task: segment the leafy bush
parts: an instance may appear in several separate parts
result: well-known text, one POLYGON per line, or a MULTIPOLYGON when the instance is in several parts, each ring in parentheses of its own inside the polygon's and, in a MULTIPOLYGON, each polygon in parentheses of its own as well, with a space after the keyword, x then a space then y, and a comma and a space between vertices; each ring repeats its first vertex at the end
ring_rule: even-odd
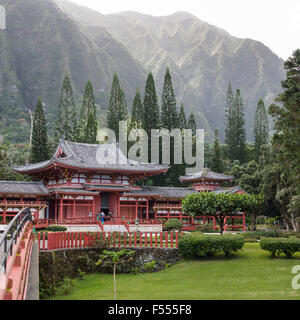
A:
POLYGON ((61 287, 64 293, 65 294, 69 294, 71 292, 73 284, 71 279, 69 277, 65 277, 64 279, 63 277, 63 281, 61 287))
POLYGON ((219 253, 223 252, 226 256, 230 256, 232 253, 242 249, 244 245, 244 238, 240 236, 232 235, 220 235, 212 236, 194 235, 185 236, 180 239, 178 245, 178 251, 181 256, 185 258, 194 258, 204 256, 214 256, 219 253))
POLYGON ((153 260, 152 261, 144 263, 143 267, 145 271, 149 272, 153 272, 155 267, 156 262, 157 261, 153 260))
POLYGON ((63 226, 53 225, 46 228, 47 231, 58 232, 63 232, 67 230, 67 228, 63 226))
POLYGON ((168 220, 165 223, 164 228, 167 230, 182 229, 183 225, 181 221, 178 219, 172 218, 168 220))
POLYGON ((200 224, 197 226, 197 230, 201 232, 208 233, 215 231, 213 229, 213 225, 211 224, 200 224))
POLYGON ((258 230, 256 231, 250 231, 242 233, 242 236, 249 239, 258 239, 258 240, 262 238, 263 237, 279 237, 283 235, 279 232, 274 230, 258 230))
POLYGON ((296 252, 300 251, 300 240, 296 238, 262 238, 260 242, 260 245, 261 249, 265 250, 270 252, 272 257, 274 257, 283 253, 288 257, 292 257, 292 255, 296 252))
POLYGON ((78 277, 80 281, 84 280, 86 275, 86 272, 82 271, 81 270, 79 267, 78 272, 78 277))

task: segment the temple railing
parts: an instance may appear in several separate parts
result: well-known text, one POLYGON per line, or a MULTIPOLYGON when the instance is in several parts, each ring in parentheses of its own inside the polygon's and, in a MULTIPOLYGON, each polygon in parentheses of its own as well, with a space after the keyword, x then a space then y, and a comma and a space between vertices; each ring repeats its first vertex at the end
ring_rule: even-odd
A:
POLYGON ((22 300, 25 298, 28 275, 29 265, 33 241, 31 222, 32 222, 32 216, 29 208, 25 208, 18 213, 7 226, 0 237, 0 300, 22 300))

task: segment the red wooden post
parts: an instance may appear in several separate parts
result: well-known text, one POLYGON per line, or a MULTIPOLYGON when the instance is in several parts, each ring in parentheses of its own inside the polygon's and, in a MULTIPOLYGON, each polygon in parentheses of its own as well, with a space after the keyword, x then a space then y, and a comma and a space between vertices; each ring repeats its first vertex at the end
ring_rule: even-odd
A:
POLYGON ((82 232, 79 232, 79 246, 81 249, 82 245, 82 232))
POLYGON ((176 248, 178 248, 178 230, 176 233, 176 248))
POLYGON ((155 232, 155 248, 157 248, 157 232, 155 232))
POLYGON ((121 233, 119 231, 119 249, 121 246, 121 233))
POLYGON ((46 240, 45 242, 46 237, 46 233, 43 233, 43 252, 45 249, 45 244, 46 240))
POLYGON ((173 248, 173 232, 172 230, 170 236, 171 248, 173 248))
POLYGON ((161 249, 163 245, 163 234, 164 233, 160 232, 160 245, 161 249))
POLYGON ((140 247, 142 247, 142 235, 143 235, 140 231, 140 247))
POLYGON ((108 247, 110 247, 110 232, 108 232, 108 247))
POLYGON ((60 206, 59 210, 60 208, 60 213, 59 220, 62 221, 63 217, 63 196, 61 196, 60 201, 60 206))
POLYGON ((64 233, 64 243, 63 247, 66 248, 67 243, 66 242, 67 235, 65 231, 64 233))
POLYGON ((42 234, 38 233, 38 250, 40 250, 40 241, 41 235, 42 234))
POLYGON ((166 230, 165 235, 165 247, 168 248, 168 233, 166 230))
POLYGON ((116 247, 115 238, 115 233, 116 233, 114 230, 113 235, 113 247, 116 247))
POLYGON ((47 250, 51 250, 51 233, 48 233, 47 236, 48 236, 47 241, 47 250))
POLYGON ((134 233, 134 244, 135 248, 137 244, 137 238, 136 240, 137 236, 135 231, 134 233))
POLYGON ((78 232, 75 232, 75 248, 79 247, 78 246, 78 232))
POLYGON ((152 248, 152 232, 150 232, 150 248, 152 248))
POLYGON ((132 236, 130 231, 129 234, 129 247, 131 247, 131 236, 132 236))
POLYGON ((123 233, 124 239, 124 247, 126 247, 126 232, 123 233))
POLYGON ((67 248, 71 247, 70 246, 70 232, 68 232, 67 235, 67 248))
POLYGON ((147 248, 147 232, 145 232, 145 248, 147 248))

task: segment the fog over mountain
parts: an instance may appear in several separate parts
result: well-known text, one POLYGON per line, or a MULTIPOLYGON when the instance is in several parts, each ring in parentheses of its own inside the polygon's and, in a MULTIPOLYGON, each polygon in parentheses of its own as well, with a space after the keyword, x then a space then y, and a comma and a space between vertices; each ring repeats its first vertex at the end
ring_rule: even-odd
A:
POLYGON ((246 126, 249 140, 251 140, 255 109, 260 96, 264 99, 266 104, 270 104, 281 90, 280 81, 284 79, 283 61, 268 48, 261 43, 250 39, 240 39, 232 36, 225 31, 209 24, 186 12, 178 12, 169 16, 155 17, 134 12, 127 12, 105 15, 66 1, 57 0, 21 0, 16 1, 0 0, 0 4, 4 4, 7 10, 7 30, 0 32, 0 96, 0 133, 18 141, 23 140, 14 136, 15 130, 10 130, 11 125, 21 124, 28 131, 28 115, 27 108, 34 109, 39 95, 42 99, 47 110, 49 129, 53 128, 60 87, 66 70, 71 76, 78 103, 88 77, 92 80, 98 105, 98 114, 100 119, 104 120, 107 107, 113 74, 116 70, 125 93, 128 106, 130 110, 137 86, 143 94, 148 71, 153 71, 157 91, 160 96, 167 65, 170 69, 178 105, 183 102, 187 117, 191 111, 195 113, 198 127, 206 129, 209 137, 214 129, 218 129, 222 138, 224 134, 224 108, 226 89, 230 80, 234 89, 239 88, 244 100, 246 126), (12 113, 11 108, 19 112, 12 113))

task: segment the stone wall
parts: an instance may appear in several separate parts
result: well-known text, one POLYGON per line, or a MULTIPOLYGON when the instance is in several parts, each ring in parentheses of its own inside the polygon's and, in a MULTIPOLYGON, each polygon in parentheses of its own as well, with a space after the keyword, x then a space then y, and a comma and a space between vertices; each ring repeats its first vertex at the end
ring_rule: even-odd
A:
MULTIPOLYGON (((60 285, 60 284, 64 277, 74 278, 79 275, 79 270, 88 273, 93 273, 97 272, 102 273, 111 273, 113 269, 112 263, 96 265, 96 264, 103 249, 87 248, 82 248, 78 249, 63 249, 39 252, 39 267, 40 289, 45 294, 54 294, 54 288, 60 285)), ((177 249, 165 248, 131 248, 127 250, 131 250, 135 251, 133 258, 129 261, 123 261, 123 263, 117 266, 117 272, 120 273, 140 272, 159 271, 171 265, 180 260, 177 249)), ((110 250, 118 251, 120 248, 111 248, 110 250)))

